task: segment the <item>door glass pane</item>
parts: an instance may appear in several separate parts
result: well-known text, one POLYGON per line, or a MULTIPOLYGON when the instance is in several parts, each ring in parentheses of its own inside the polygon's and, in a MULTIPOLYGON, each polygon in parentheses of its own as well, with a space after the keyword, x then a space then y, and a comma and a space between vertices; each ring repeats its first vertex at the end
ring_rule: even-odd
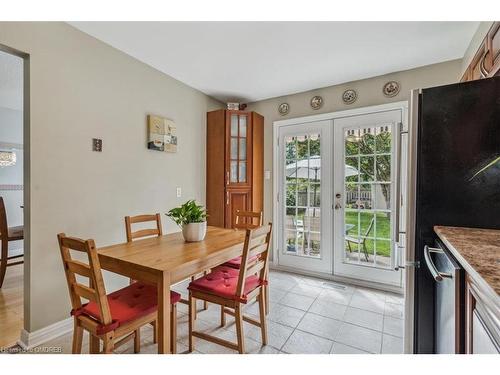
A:
POLYGON ((237 160, 238 158, 238 138, 231 138, 230 147, 230 158, 233 160, 237 160))
POLYGON ((232 115, 231 116, 231 137, 237 137, 238 135, 238 116, 234 114, 232 115))
POLYGON ((285 183, 284 190, 286 194, 285 219, 285 237, 286 244, 283 248, 285 253, 291 253, 295 255, 317 258, 321 257, 321 152, 320 137, 319 133, 285 137, 285 183))
POLYGON ((234 183, 238 182, 238 168, 237 161, 231 161, 230 164, 230 182, 233 183, 234 183))
POLYGON ((243 182, 242 183, 246 182, 246 162, 241 162, 240 160, 239 165, 239 182, 243 182))
POLYGON ((291 137, 287 136, 289 137, 285 137, 285 159, 288 161, 293 161, 297 159, 297 150, 296 137, 291 137))
POLYGON ((239 133, 240 137, 247 137, 247 116, 243 115, 242 115, 240 116, 239 117, 239 133))
POLYGON ((344 182, 345 201, 344 218, 344 233, 345 245, 344 262, 373 267, 386 268, 391 268, 391 184, 391 153, 392 147, 391 126, 383 126, 365 127, 357 129, 349 129, 344 132, 345 177, 344 182))
POLYGON ((240 138, 239 141, 239 149, 240 157, 239 155, 240 160, 246 160, 247 156, 246 139, 247 138, 240 138))

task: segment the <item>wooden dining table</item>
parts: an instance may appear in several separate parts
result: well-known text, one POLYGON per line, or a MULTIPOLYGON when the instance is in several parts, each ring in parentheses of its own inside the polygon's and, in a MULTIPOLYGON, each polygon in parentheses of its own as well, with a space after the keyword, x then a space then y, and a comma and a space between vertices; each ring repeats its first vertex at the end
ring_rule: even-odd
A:
POLYGON ((205 240, 198 242, 186 242, 180 232, 126 243, 103 247, 98 250, 99 260, 102 268, 109 271, 138 280, 157 284, 158 302, 158 353, 170 353, 170 289, 171 285, 219 265, 242 254, 246 232, 208 226, 205 240))

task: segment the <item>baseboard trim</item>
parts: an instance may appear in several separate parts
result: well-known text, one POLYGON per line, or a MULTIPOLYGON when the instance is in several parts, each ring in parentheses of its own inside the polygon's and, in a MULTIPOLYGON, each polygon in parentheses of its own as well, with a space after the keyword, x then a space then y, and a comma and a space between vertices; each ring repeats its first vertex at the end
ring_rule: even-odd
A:
POLYGON ((70 332, 73 330, 73 317, 68 318, 33 332, 29 332, 24 329, 21 331, 20 340, 16 343, 20 346, 25 350, 29 350, 70 332))

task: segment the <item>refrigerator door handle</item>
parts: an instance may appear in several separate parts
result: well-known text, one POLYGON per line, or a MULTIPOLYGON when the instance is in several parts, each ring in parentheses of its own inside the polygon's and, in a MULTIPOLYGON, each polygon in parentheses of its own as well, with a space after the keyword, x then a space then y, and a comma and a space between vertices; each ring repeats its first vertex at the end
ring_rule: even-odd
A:
MULTIPOLYGON (((396 154, 396 164, 395 168, 396 172, 395 201, 395 219, 394 242, 397 244, 400 240, 399 236, 401 232, 400 231, 400 221, 401 199, 401 151, 402 135, 409 132, 403 130, 403 123, 401 122, 397 124, 396 154)), ((396 267, 398 264, 396 262, 396 267)))
POLYGON ((437 253, 444 254, 444 250, 437 248, 432 248, 426 245, 424 247, 424 258, 428 268, 436 282, 442 282, 444 278, 452 278, 452 274, 450 273, 439 272, 436 267, 433 261, 432 260, 430 253, 432 252, 437 253))

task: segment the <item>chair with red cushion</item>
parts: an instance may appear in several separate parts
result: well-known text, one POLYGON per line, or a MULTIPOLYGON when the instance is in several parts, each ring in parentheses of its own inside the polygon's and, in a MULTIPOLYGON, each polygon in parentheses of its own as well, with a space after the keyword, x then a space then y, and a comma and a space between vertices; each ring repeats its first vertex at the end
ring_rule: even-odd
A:
MULTIPOLYGON (((140 336, 136 334, 142 326, 155 322, 157 318, 157 293, 156 286, 138 282, 107 295, 105 288, 96 248, 93 240, 85 240, 69 237, 62 233, 58 235, 59 244, 70 295, 72 306, 71 314, 74 318, 74 328, 72 353, 81 353, 83 330, 87 330, 90 335, 90 353, 100 353, 100 341, 103 340, 103 353, 112 353, 114 349, 134 338, 134 352, 140 352, 140 336), (87 254, 88 263, 73 259, 71 255, 71 250, 87 254), (77 276, 89 279, 88 286, 77 280, 77 276), (82 298, 90 302, 82 304, 82 298)), ((180 294, 171 291, 172 349, 175 353, 176 333, 176 304, 180 299, 180 294)))
MULTIPOLYGON (((240 270, 225 265, 214 268, 209 274, 190 283, 188 288, 189 292, 189 351, 194 351, 194 337, 210 341, 238 351, 240 353, 244 353, 243 320, 261 328, 262 340, 263 344, 267 345, 267 333, 265 307, 264 287, 267 283, 267 268, 268 254, 272 225, 271 224, 255 229, 247 229, 240 270), (224 312, 235 317, 238 343, 235 343, 215 337, 203 332, 194 331, 194 308, 196 299, 199 299, 220 305, 224 312), (258 321, 242 315, 243 306, 257 297, 259 305, 260 318, 258 321), (255 257, 255 262, 248 261, 255 257)), ((221 315, 221 325, 225 325, 225 314, 221 315)))
MULTIPOLYGON (((253 229, 262 226, 263 220, 263 216, 262 212, 257 212, 236 210, 234 215, 235 219, 233 226, 234 229, 244 229, 242 230, 253 229)), ((239 269, 241 265, 241 256, 228 261, 222 265, 234 268, 239 269)), ((266 310, 266 316, 269 312, 268 288, 265 285, 264 290, 266 310)), ((221 321, 225 321, 224 312, 224 308, 221 308, 221 321)), ((257 257, 253 257, 248 260, 251 264, 256 261, 257 257)))

